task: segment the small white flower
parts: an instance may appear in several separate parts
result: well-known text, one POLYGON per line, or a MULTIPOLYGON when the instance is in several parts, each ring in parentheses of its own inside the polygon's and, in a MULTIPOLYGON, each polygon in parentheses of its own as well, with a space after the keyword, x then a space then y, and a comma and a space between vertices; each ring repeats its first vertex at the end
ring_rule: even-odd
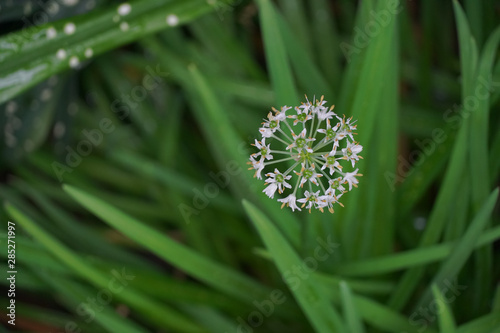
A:
POLYGON ((312 109, 313 105, 308 99, 306 95, 306 102, 302 102, 300 106, 297 107, 300 109, 301 109, 301 111, 307 114, 308 113, 313 111, 312 109))
POLYGON ((249 170, 254 169, 256 170, 254 176, 255 177, 260 180, 261 178, 262 180, 261 173, 262 169, 263 171, 264 166, 263 159, 257 160, 252 156, 250 156, 250 162, 247 162, 247 163, 252 165, 253 166, 249 168, 249 170))
POLYGON ((273 109, 274 113, 275 111, 275 118, 279 121, 285 121, 287 117, 285 112, 292 108, 291 107, 283 106, 281 109, 281 111, 279 111, 274 108, 273 109))
MULTIPOLYGON (((340 193, 341 194, 345 192, 346 191, 344 187, 341 185, 344 183, 344 179, 341 177, 337 177, 339 178, 331 179, 329 182, 329 188, 327 191, 332 190, 335 195, 335 191, 339 191, 340 193)), ((340 198, 340 195, 339 196, 340 198)))
POLYGON ((326 103, 326 100, 324 100, 324 95, 322 95, 320 99, 321 100, 314 99, 313 105, 313 109, 312 111, 313 113, 317 113, 323 111, 323 109, 329 109, 323 105, 327 104, 326 103))
POLYGON ((282 208, 286 205, 285 204, 292 209, 293 212, 296 209, 300 211, 302 210, 297 206, 296 201, 296 196, 293 194, 291 194, 286 197, 287 198, 279 199, 278 200, 279 202, 283 202, 282 203, 281 209, 282 208))
POLYGON ((319 185, 317 178, 324 176, 321 174, 319 174, 315 172, 315 167, 313 163, 310 168, 305 168, 303 165, 300 174, 299 172, 295 172, 298 176, 302 176, 300 183, 300 187, 304 187, 303 186, 307 181, 309 181, 317 186, 319 185))
POLYGON ((280 120, 270 112, 269 111, 267 118, 269 118, 262 123, 264 128, 269 128, 272 132, 273 133, 280 128, 280 120))
POLYGON ((362 157, 357 155, 362 151, 363 147, 359 145, 354 142, 352 143, 347 140, 347 144, 346 148, 343 148, 342 151, 344 158, 352 163, 352 167, 354 167, 355 162, 359 160, 359 158, 363 158, 362 157))
POLYGON ((352 117, 348 118, 346 122, 345 117, 341 118, 337 116, 339 120, 339 121, 334 128, 334 130, 338 132, 337 134, 337 138, 338 140, 342 140, 345 136, 349 136, 350 137, 353 142, 354 140, 353 135, 353 131, 356 130, 357 125, 352 125, 357 121, 355 121, 351 124, 352 117))
POLYGON ((315 103, 314 107, 312 109, 312 113, 315 113, 320 121, 327 120, 325 119, 330 119, 334 116, 336 116, 336 114, 332 111, 334 107, 334 105, 333 104, 330 108, 323 106, 326 102, 323 95, 320 100, 316 100, 315 103))
POLYGON ((311 208, 313 207, 318 209, 323 212, 323 207, 327 206, 326 205, 325 203, 320 201, 319 199, 319 195, 320 191, 314 192, 310 192, 306 190, 304 194, 305 198, 298 199, 297 201, 302 204, 301 208, 304 208, 304 205, 311 213, 311 208))
POLYGON ((260 132, 263 138, 268 138, 272 136, 274 132, 275 131, 268 127, 261 127, 263 128, 259 128, 259 132, 260 132))
POLYGON ((308 145, 309 143, 315 141, 315 138, 306 138, 307 130, 304 128, 300 134, 298 135, 292 132, 292 136, 294 140, 290 145, 286 147, 286 150, 291 150, 292 148, 296 148, 299 152, 302 150, 306 150, 307 152, 312 153, 313 149, 308 145))
POLYGON ((326 162, 322 166, 321 170, 324 170, 325 168, 329 168, 330 174, 331 175, 335 172, 335 168, 337 168, 337 170, 341 171, 342 167, 335 156, 336 155, 336 151, 335 150, 323 156, 326 162))
POLYGON ((293 176, 289 175, 284 176, 276 167, 275 171, 270 173, 267 173, 266 176, 271 178, 266 179, 265 184, 277 184, 278 190, 280 194, 284 191, 284 188, 291 188, 290 184, 285 181, 288 180, 293 176))
POLYGON ((305 126, 305 123, 309 120, 313 118, 309 111, 309 106, 303 104, 301 107, 295 107, 295 111, 298 113, 295 115, 289 115, 288 118, 293 119, 295 119, 293 123, 294 127, 298 122, 302 122, 305 126))
POLYGON ((333 109, 333 105, 330 109, 326 108, 323 108, 317 111, 317 116, 320 121, 332 119, 334 115, 335 116, 337 115, 332 111, 333 109))
POLYGON ((330 189, 328 189, 325 193, 325 195, 320 197, 319 200, 323 203, 325 207, 328 207, 328 210, 332 213, 334 212, 333 205, 333 204, 337 203, 342 206, 344 205, 337 200, 344 194, 340 192, 340 195, 336 196, 334 190, 330 189))
POLYGON ((343 182, 346 183, 348 183, 349 187, 349 191, 353 190, 352 189, 352 186, 357 187, 357 184, 360 182, 354 177, 361 176, 363 175, 359 174, 358 173, 358 169, 359 171, 358 167, 355 171, 351 172, 347 172, 344 176, 343 182))
POLYGON ((331 127, 330 120, 331 119, 327 119, 327 124, 325 129, 318 129, 317 132, 322 133, 326 136, 325 137, 323 140, 324 141, 330 141, 336 138, 337 134, 335 130, 331 127))
POLYGON ((260 155, 263 158, 269 160, 273 159, 273 157, 271 154, 270 144, 265 145, 265 139, 267 138, 263 138, 262 141, 257 141, 255 138, 255 142, 256 143, 252 144, 260 150, 258 153, 252 154, 252 156, 256 157, 260 155))
POLYGON ((273 198, 274 198, 274 195, 278 187, 276 183, 270 183, 263 191, 268 197, 273 198))

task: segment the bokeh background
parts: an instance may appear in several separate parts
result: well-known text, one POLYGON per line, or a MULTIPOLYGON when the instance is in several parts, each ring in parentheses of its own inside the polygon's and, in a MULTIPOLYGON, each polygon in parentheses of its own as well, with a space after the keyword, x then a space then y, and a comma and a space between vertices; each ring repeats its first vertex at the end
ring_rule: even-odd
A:
POLYGON ((495 0, 434 1, 428 0, 303 0, 140 0, 123 3, 109 0, 0 0, 0 120, 2 139, 0 171, 2 283, 0 332, 365 332, 422 332, 499 333, 500 323, 498 182, 500 170, 500 71, 498 46, 500 41, 500 3, 495 0), (297 104, 308 96, 324 96, 338 113, 358 119, 358 141, 364 146, 359 188, 345 195, 335 213, 293 212, 263 195, 264 183, 254 178, 246 165, 261 122, 271 108, 297 104), (15 297, 10 283, 8 238, 15 243, 15 297), (15 298, 15 326, 10 324, 8 304, 15 298))

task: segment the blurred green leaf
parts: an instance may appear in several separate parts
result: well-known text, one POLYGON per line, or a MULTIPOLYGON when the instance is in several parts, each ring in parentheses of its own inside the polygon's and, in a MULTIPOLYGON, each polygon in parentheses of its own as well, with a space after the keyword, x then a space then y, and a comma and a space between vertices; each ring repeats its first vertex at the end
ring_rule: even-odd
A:
POLYGON ((264 214, 248 201, 244 200, 243 205, 248 215, 255 225, 263 241, 273 257, 276 265, 289 287, 298 303, 317 332, 345 332, 344 326, 337 312, 329 303, 317 286, 314 276, 308 276, 302 280, 297 277, 288 278, 291 268, 303 266, 303 262, 298 256, 276 228, 267 218, 264 214))
POLYGON ((257 0, 260 12, 260 23, 262 28, 266 58, 268 66, 271 83, 276 96, 276 103, 278 106, 291 105, 298 105, 298 96, 294 82, 294 80, 288 59, 287 52, 285 48, 285 42, 281 34, 278 17, 272 2, 268 0, 257 0))
POLYGON ((353 333, 361 333, 365 332, 364 328, 353 299, 352 293, 349 287, 345 282, 341 282, 340 287, 342 302, 343 306, 344 320, 348 329, 346 332, 353 333))
POLYGON ((205 1, 197 0, 157 1, 139 0, 130 3, 130 9, 121 11, 116 7, 103 12, 90 13, 70 20, 51 23, 35 28, 28 32, 12 33, 0 38, 0 45, 4 45, 3 50, 0 54, 0 73, 2 73, 0 81, 0 104, 15 96, 52 75, 76 66, 90 58, 160 30, 189 21, 214 9, 205 1))
MULTIPOLYGON (((109 278, 104 275, 84 261, 79 256, 43 230, 37 226, 35 222, 30 219, 13 206, 7 203, 6 209, 10 216, 50 251, 53 255, 74 271, 80 276, 99 288, 108 288, 109 278)), ((192 324, 190 320, 177 311, 155 301, 138 293, 130 288, 124 288, 121 293, 116 294, 117 298, 128 301, 145 317, 159 324, 174 328, 182 332, 205 332, 199 326, 192 324)))
MULTIPOLYGON (((479 211, 476 215, 462 238, 458 240, 451 253, 441 265, 439 269, 433 278, 433 283, 440 287, 443 283, 443 281, 448 281, 456 277, 471 254, 481 233, 488 222, 498 197, 499 188, 496 188, 490 195, 479 211)), ((421 298, 416 308, 420 305, 425 304, 429 301, 431 290, 428 289, 421 298)))
POLYGON ((204 257, 185 246, 161 234, 95 197, 69 185, 65 185, 64 190, 82 205, 104 221, 135 241, 156 254, 161 258, 190 274, 198 279, 231 296, 251 303, 256 298, 266 298, 268 293, 267 289, 245 276, 204 257))
POLYGON ((442 293, 436 284, 433 284, 431 287, 434 298, 434 302, 435 301, 437 305, 438 303, 440 308, 438 316, 439 320, 439 327, 442 332, 452 333, 456 332, 456 327, 454 318, 450 308, 447 301, 444 297, 442 293))

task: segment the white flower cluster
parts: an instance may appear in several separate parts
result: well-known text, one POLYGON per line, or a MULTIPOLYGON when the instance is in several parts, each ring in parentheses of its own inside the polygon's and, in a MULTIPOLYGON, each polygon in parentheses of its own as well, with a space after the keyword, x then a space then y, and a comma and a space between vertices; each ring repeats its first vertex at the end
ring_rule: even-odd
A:
POLYGON ((334 106, 326 107, 326 102, 322 96, 320 100, 314 99, 312 103, 306 98, 306 103, 294 108, 285 106, 279 111, 272 108, 259 131, 262 136, 261 141, 255 140, 254 145, 259 151, 250 156, 250 170, 255 170, 255 177, 262 180, 262 173, 265 168, 274 164, 274 171, 266 173, 264 193, 273 199, 276 192, 282 193, 293 190, 290 184, 292 172, 298 176, 292 193, 285 197, 278 199, 283 208, 285 204, 294 211, 305 207, 311 212, 312 208, 318 209, 322 212, 326 208, 333 214, 333 205, 337 203, 343 206, 338 200, 345 193, 352 190, 358 183, 357 177, 362 175, 358 173, 358 168, 348 173, 343 169, 350 166, 354 169, 355 163, 361 158, 358 154, 362 151, 363 147, 354 141, 353 137, 356 126, 352 118, 339 117, 333 110, 334 106), (286 171, 282 172, 275 166, 280 165, 285 165, 286 171), (303 193, 303 197, 299 198, 299 187, 303 193), (336 124, 332 126, 331 120, 337 120, 336 124), (283 158, 274 158, 278 155, 283 155, 283 158), (300 208, 297 203, 302 204, 300 208))

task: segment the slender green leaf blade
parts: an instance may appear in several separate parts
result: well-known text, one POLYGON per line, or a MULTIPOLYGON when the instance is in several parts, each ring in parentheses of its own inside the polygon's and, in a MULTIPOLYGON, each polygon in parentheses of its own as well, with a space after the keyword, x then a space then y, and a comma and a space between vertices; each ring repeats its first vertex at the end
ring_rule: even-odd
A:
MULTIPOLYGON (((80 257, 37 225, 34 221, 27 217, 15 207, 7 203, 6 209, 10 216, 35 238, 57 258, 83 278, 100 288, 108 288, 109 278, 88 264, 80 257)), ((205 332, 197 325, 192 324, 190 320, 178 312, 143 295, 138 293, 130 288, 126 288, 115 296, 127 302, 138 310, 142 315, 159 324, 184 332, 205 332)))
POLYGON ((343 306, 343 311, 346 324, 349 333, 361 333, 365 332, 362 321, 361 320, 353 298, 352 292, 346 282, 342 281, 340 284, 341 297, 343 306))
POLYGON ((266 57, 271 79, 271 83, 275 92, 277 105, 281 106, 288 105, 298 105, 298 96, 288 58, 284 40, 281 34, 277 15, 273 3, 269 0, 257 0, 260 12, 260 20, 263 33, 264 44, 266 57))
POLYGON ((431 288, 436 304, 439 304, 440 309, 438 315, 439 325, 442 332, 452 333, 456 332, 456 327, 454 318, 451 310, 447 301, 444 297, 442 293, 436 284, 433 284, 431 288))
POLYGON ((296 282, 286 278, 293 267, 299 267, 303 265, 302 261, 290 245, 263 213, 252 204, 244 200, 243 205, 248 215, 253 222, 265 244, 272 256, 280 272, 284 277, 295 298, 317 332, 324 333, 339 332, 344 332, 343 324, 338 314, 318 287, 316 280, 311 274, 297 284, 296 282))
POLYGON ((111 226, 115 228, 130 238, 156 254, 163 259, 181 269, 200 280, 234 297, 251 303, 257 296, 264 298, 268 294, 267 289, 250 279, 216 262, 197 253, 185 246, 171 239, 160 234, 156 231, 97 198, 92 196, 85 192, 69 185, 64 185, 64 190, 86 208, 111 226))

